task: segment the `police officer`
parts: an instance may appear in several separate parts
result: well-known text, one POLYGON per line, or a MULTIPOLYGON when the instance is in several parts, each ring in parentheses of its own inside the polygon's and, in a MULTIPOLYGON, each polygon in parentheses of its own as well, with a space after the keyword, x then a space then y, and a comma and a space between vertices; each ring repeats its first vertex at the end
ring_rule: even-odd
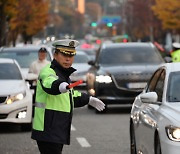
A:
POLYGON ((171 45, 173 46, 173 50, 171 54, 172 60, 172 62, 180 62, 180 43, 176 42, 175 42, 171 45))
POLYGON ((75 47, 80 43, 76 40, 72 40, 66 39, 68 40, 60 40, 53 43, 53 45, 55 48, 54 58, 52 62, 42 69, 39 76, 37 84, 36 102, 35 109, 35 113, 33 121, 32 139, 36 140, 39 149, 42 154, 61 154, 64 144, 70 145, 70 133, 73 110, 74 107, 81 107, 88 104, 100 111, 102 111, 105 107, 104 103, 100 100, 96 98, 72 89, 68 89, 67 87, 71 82, 69 76, 76 70, 71 67, 76 51, 75 47))

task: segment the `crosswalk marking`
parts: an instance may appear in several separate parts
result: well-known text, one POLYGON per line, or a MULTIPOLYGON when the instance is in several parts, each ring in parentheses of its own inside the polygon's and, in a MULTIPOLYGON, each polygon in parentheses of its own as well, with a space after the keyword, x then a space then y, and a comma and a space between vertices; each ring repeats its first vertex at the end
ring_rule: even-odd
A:
POLYGON ((79 143, 82 147, 91 147, 91 146, 86 139, 87 138, 80 137, 78 137, 76 138, 79 143))
MULTIPOLYGON (((81 146, 82 147, 86 147, 84 148, 90 147, 91 147, 91 146, 87 140, 85 140, 87 139, 82 137, 78 137, 76 138, 78 142, 81 146)), ((76 131, 76 129, 71 123, 71 131, 76 131)))

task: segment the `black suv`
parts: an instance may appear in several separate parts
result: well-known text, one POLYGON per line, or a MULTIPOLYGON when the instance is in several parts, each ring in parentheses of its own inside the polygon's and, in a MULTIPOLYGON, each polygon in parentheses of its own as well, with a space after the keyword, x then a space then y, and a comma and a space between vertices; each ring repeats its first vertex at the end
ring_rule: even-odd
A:
POLYGON ((90 61, 89 64, 92 65, 87 74, 87 90, 90 95, 95 96, 102 100, 106 105, 111 104, 117 104, 128 107, 131 107, 132 103, 134 99, 142 90, 146 86, 147 82, 150 78, 153 73, 158 67, 160 64, 165 63, 164 59, 161 56, 159 52, 156 48, 152 43, 129 42, 127 43, 121 43, 103 44, 97 52, 95 61, 90 61))

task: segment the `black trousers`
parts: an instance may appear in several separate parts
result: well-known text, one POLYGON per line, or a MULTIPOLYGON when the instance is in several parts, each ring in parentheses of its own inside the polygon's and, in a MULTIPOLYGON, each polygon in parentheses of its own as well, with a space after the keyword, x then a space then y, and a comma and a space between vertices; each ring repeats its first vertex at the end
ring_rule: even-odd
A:
POLYGON ((37 143, 39 150, 41 154, 62 154, 63 144, 58 143, 46 142, 41 141, 37 141, 37 143))

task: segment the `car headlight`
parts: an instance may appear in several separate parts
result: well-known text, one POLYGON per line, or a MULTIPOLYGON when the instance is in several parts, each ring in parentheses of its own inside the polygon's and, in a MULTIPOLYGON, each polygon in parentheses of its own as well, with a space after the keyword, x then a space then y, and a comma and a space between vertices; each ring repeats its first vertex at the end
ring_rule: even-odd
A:
POLYGON ((107 75, 98 75, 100 76, 96 76, 96 82, 103 83, 111 83, 112 81, 111 77, 107 75))
POLYGON ((180 142, 180 127, 171 126, 167 126, 166 129, 167 134, 170 140, 180 142))
POLYGON ((22 100, 24 98, 25 94, 21 93, 17 93, 19 94, 9 96, 6 101, 6 104, 11 104, 16 101, 22 100))

